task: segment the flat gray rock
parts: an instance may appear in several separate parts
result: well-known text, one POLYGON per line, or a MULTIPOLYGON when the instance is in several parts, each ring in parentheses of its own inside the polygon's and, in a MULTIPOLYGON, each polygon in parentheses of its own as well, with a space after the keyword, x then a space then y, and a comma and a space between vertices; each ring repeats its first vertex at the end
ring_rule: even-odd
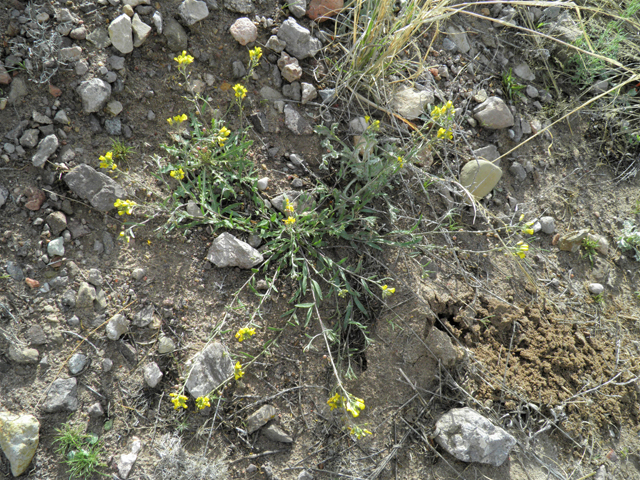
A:
POLYGON ((462 169, 460 175, 460 182, 476 199, 480 199, 484 197, 493 190, 501 178, 502 174, 502 170, 491 162, 484 160, 470 160, 462 169))
POLYGON ((38 144, 39 130, 37 129, 29 129, 24 131, 20 138, 20 145, 26 148, 34 148, 38 144))
POLYGON ((89 358, 85 355, 81 353, 76 353, 69 359, 68 366, 69 372, 73 375, 77 375, 81 373, 85 368, 89 362, 89 358))
POLYGON ((37 364, 39 357, 39 352, 35 349, 31 348, 23 347, 13 344, 9 346, 8 356, 10 360, 16 363, 21 364, 37 364))
POLYGON ((186 25, 192 25, 204 19, 210 14, 206 3, 198 0, 186 0, 177 8, 180 16, 186 25))
POLYGON ((39 443, 39 431, 40 425, 37 419, 32 415, 15 415, 3 411, 0 415, 0 447, 9 461, 13 476, 17 477, 23 474, 27 469, 35 453, 39 443))
POLYGON ((515 122, 514 118, 509 108, 501 98, 497 97, 489 97, 486 101, 482 103, 475 108, 473 117, 479 122, 482 127, 493 129, 501 129, 513 126, 515 122))
POLYGON ((134 316, 132 323, 138 327, 145 327, 149 325, 153 321, 153 317, 155 309, 153 304, 148 304, 134 316))
POLYGON ((73 192, 80 197, 86 200, 95 208, 100 211, 105 212, 113 210, 115 200, 125 198, 126 194, 123 188, 108 176, 100 172, 85 164, 80 164, 64 176, 64 181, 73 192))
POLYGON ((98 78, 94 78, 83 82, 78 86, 77 91, 81 98, 84 112, 87 113, 99 112, 106 104, 111 94, 111 88, 110 84, 98 78))
POLYGON ((466 407, 451 410, 445 414, 437 421, 434 435, 436 442, 457 459, 466 462, 475 462, 493 465, 497 467, 502 465, 508 457, 511 450, 516 445, 516 439, 504 430, 470 408, 466 407))
POLYGON ((98 49, 105 49, 111 45, 111 40, 108 31, 104 28, 97 28, 88 34, 86 39, 91 43, 98 49))
POLYGON ((296 109, 287 104, 284 108, 285 124, 289 130, 293 133, 297 135, 311 135, 313 132, 311 125, 296 109))
POLYGON ((264 405, 259 409, 248 417, 246 421, 247 427, 247 433, 250 434, 254 432, 264 425, 270 420, 274 418, 278 411, 273 406, 269 405, 264 405))
POLYGON ((234 374, 234 366, 229 353, 223 345, 217 342, 210 345, 197 355, 193 360, 193 365, 185 385, 190 395, 196 398, 207 395, 229 377, 234 374))
POLYGON ((278 426, 274 424, 271 424, 264 428, 262 432, 267 438, 273 441, 284 443, 293 443, 293 438, 285 432, 278 426))
POLYGON ((412 87, 403 87, 397 91, 394 95, 390 105, 391 109, 393 110, 401 116, 409 120, 414 120, 424 113, 424 107, 428 104, 433 104, 434 100, 434 96, 431 90, 426 90, 420 91, 412 87))
POLYGON ((558 244, 558 248, 563 251, 567 251, 573 253, 577 252, 581 248, 582 242, 587 236, 589 232, 589 229, 582 229, 580 230, 573 231, 563 235, 559 239, 558 244))
POLYGON ((77 380, 74 378, 70 378, 66 379, 58 379, 53 382, 45 400, 43 406, 43 410, 48 413, 55 413, 65 411, 74 411, 78 409, 77 388, 77 380))
POLYGON ((58 139, 55 134, 51 134, 42 139, 39 144, 36 153, 32 158, 32 165, 39 168, 43 167, 46 162, 49 158, 57 149, 59 145, 58 139))
POLYGON ((167 45, 170 50, 174 52, 180 52, 187 49, 188 41, 187 35, 183 27, 172 17, 168 17, 165 22, 163 30, 164 35, 167 41, 167 45))
POLYGON ((457 26, 452 25, 447 28, 448 37, 456 46, 458 50, 462 53, 467 53, 471 48, 469 43, 468 38, 464 30, 457 26))
POLYGON ((528 65, 526 63, 522 63, 513 68, 513 73, 519 77, 527 81, 531 82, 535 80, 535 76, 528 65))
POLYGON ((283 22, 278 31, 277 37, 286 43, 286 51, 295 57, 300 60, 315 55, 322 47, 322 43, 316 38, 311 36, 311 33, 308 29, 297 23, 296 19, 290 18, 283 22))
POLYGON ((240 240, 225 231, 215 239, 207 255, 207 259, 218 268, 235 267, 250 269, 264 261, 263 256, 255 249, 248 244, 240 240))
POLYGON ((155 388, 159 383, 163 376, 163 375, 158 365, 154 362, 151 362, 143 367, 143 374, 145 382, 150 388, 155 388))
POLYGON ((75 304, 76 308, 81 309, 93 309, 96 298, 96 292, 95 288, 86 282, 81 282, 76 298, 75 304))
POLYGON ((488 145, 475 150, 474 149, 473 154, 487 161, 493 162, 500 157, 500 153, 495 145, 488 145))
POLYGON ((224 0, 224 6, 228 9, 234 12, 245 14, 249 14, 253 12, 254 8, 253 4, 251 0, 224 0))
POLYGON ((113 20, 108 27, 109 35, 113 47, 122 53, 125 54, 129 53, 133 51, 133 42, 131 18, 126 14, 122 14, 113 20))
POLYGON ((137 12, 132 19, 133 41, 134 48, 140 47, 144 43, 151 33, 152 28, 141 20, 137 12))

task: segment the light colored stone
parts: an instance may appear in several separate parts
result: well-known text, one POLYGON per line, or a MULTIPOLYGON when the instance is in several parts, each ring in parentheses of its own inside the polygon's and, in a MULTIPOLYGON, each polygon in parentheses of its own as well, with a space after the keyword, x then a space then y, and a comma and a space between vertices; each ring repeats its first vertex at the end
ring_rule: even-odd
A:
POLYGON ((265 46, 267 48, 275 52, 276 53, 281 53, 286 47, 286 42, 279 39, 276 35, 272 35, 268 40, 265 46))
POLYGON ((311 101, 317 99, 317 90, 313 85, 308 83, 302 82, 301 85, 302 92, 301 93, 301 103, 306 104, 311 101))
POLYGON ((264 428, 262 432, 267 438, 273 441, 283 443, 292 443, 294 439, 285 432, 278 426, 274 424, 271 424, 264 428))
POLYGON ((186 382, 185 386, 191 396, 195 398, 207 395, 233 374, 234 370, 234 365, 228 351, 222 344, 215 342, 208 346, 193 359, 193 364, 186 382))
POLYGON ((604 291, 604 287, 602 284, 598 283, 592 283, 588 285, 588 289, 589 293, 595 296, 602 294, 604 291))
POLYGON ((424 108, 426 104, 430 104, 434 102, 434 96, 431 90, 426 90, 420 91, 412 87, 403 87, 395 93, 391 102, 391 109, 393 110, 401 116, 409 120, 414 120, 424 113, 424 108))
POLYGON ((58 238, 51 240, 47 246, 47 252, 51 257, 58 256, 63 256, 65 252, 64 241, 64 237, 58 237, 58 238))
POLYGON ((40 425, 37 419, 32 415, 16 415, 3 411, 0 415, 0 447, 9 461, 13 476, 17 477, 23 474, 27 469, 35 453, 39 443, 39 429, 40 425))
POLYGON ((137 48, 141 46, 151 34, 152 28, 141 20, 137 12, 133 17, 132 21, 133 39, 133 46, 137 48))
POLYGON ((155 11, 152 17, 153 22, 159 35, 163 33, 163 21, 161 13, 159 11, 155 11))
POLYGON ((115 209, 114 202, 118 199, 126 198, 126 193, 123 188, 112 179, 106 175, 85 164, 81 164, 74 168, 64 176, 64 181, 73 192, 80 197, 90 202, 93 207, 100 211, 105 212, 115 209))
POLYGON ((444 332, 434 327, 433 326, 425 342, 428 349, 445 367, 449 368, 454 367, 458 360, 458 352, 452 343, 451 338, 444 332))
POLYGON ((308 120, 303 117, 296 109, 292 107, 287 103, 284 108, 285 120, 285 124, 290 131, 297 135, 310 135, 314 132, 308 120))
POLYGON ((174 342, 171 338, 164 336, 163 336, 159 339, 158 344, 158 353, 163 354, 171 353, 176 350, 175 349, 176 347, 174 342))
POLYGON ((573 231, 561 236, 558 242, 558 248, 563 251, 568 251, 572 253, 577 252, 580 248, 584 239, 588 236, 589 230, 587 229, 580 229, 582 230, 573 231))
POLYGON ((133 51, 133 41, 131 19, 127 14, 122 14, 112 21, 108 28, 110 40, 113 46, 119 51, 124 54, 127 54, 133 51))
POLYGON ((69 47, 60 49, 59 54, 59 58, 60 62, 64 63, 75 62, 82 58, 82 48, 78 46, 69 47))
POLYGON ((109 321, 106 326, 106 334, 108 339, 115 341, 119 339, 123 335, 128 332, 130 323, 123 314, 115 314, 109 321))
POLYGON ((94 78, 83 82, 79 85, 77 91, 82 100, 84 113, 91 113, 100 111, 107 102, 111 94, 111 86, 106 82, 98 78, 94 78))
POLYGON ((109 102, 105 108, 105 112, 113 116, 116 116, 123 111, 123 106, 120 101, 114 100, 109 102))
POLYGON ((278 31, 277 37, 286 43, 286 51, 295 57, 300 60, 315 55, 322 47, 322 43, 316 38, 311 36, 311 32, 306 28, 298 24, 295 19, 289 18, 283 22, 278 31))
POLYGON ((46 162, 49 158, 57 149, 59 145, 58 139, 55 134, 50 134, 41 140, 38 146, 38 148, 35 154, 32 158, 32 165, 39 168, 43 167, 46 162))
POLYGON ((473 151, 473 154, 480 158, 493 163, 500 157, 500 153, 495 145, 488 145, 473 151))
POLYGON ((118 471, 119 476, 123 479, 127 479, 137 459, 138 454, 141 449, 142 445, 140 439, 137 437, 133 437, 131 444, 131 449, 129 454, 122 454, 116 464, 118 471))
POLYGON ((111 42, 109 34, 107 30, 103 28, 97 28, 87 35, 87 41, 93 44, 96 48, 101 49, 108 48, 111 44, 111 42))
POLYGON ((460 175, 460 181, 461 185, 468 189, 471 194, 477 199, 481 199, 491 192, 498 183, 502 175, 502 170, 491 162, 484 160, 470 160, 462 169, 460 175))
POLYGON ((535 81, 535 76, 528 65, 526 63, 522 63, 513 68, 513 73, 524 80, 531 82, 535 81))
POLYGON ((82 282, 79 288, 76 298, 76 308, 81 309, 93 308, 96 297, 96 288, 85 282, 82 282))
POLYGON ((209 11, 206 3, 198 0, 185 0, 178 8, 178 12, 186 25, 192 25, 208 17, 209 11))
POLYGON ((549 235, 555 233, 556 230, 555 225, 555 221, 553 217, 548 216, 544 216, 539 219, 540 226, 540 230, 544 233, 549 235))
POLYGON ((273 406, 269 405, 263 405, 262 407, 252 414, 246 419, 247 433, 250 434, 254 432, 263 426, 277 414, 277 410, 273 406))
POLYGON ((501 129, 513 126, 515 122, 514 118, 510 110, 504 101, 498 97, 489 97, 486 101, 479 105, 475 108, 473 117, 479 122, 482 127, 493 129, 501 129))
POLYGON ((257 181, 257 188, 261 191, 265 191, 268 187, 269 182, 269 178, 267 177, 263 177, 257 181))
POLYGON ((497 467, 502 465, 508 457, 511 450, 516 445, 516 439, 503 429, 495 425, 469 407, 453 409, 446 413, 437 421, 434 436, 436 442, 457 459, 466 462, 475 462, 493 465, 497 467))
POLYGON ((250 19, 245 17, 241 17, 232 24, 230 28, 230 32, 233 37, 236 41, 242 45, 246 45, 249 43, 255 42, 257 38, 257 29, 254 23, 250 19))
POLYGON ((459 27, 451 25, 446 29, 449 39, 454 42, 458 49, 462 53, 467 53, 471 48, 465 30, 459 27))
POLYGON ((249 269, 263 262, 264 258, 259 252, 249 245, 226 232, 224 232, 215 239, 207 255, 208 260, 219 268, 232 267, 236 266, 242 268, 249 269))
POLYGON ((144 379, 147 385, 151 388, 155 388, 162 379, 163 375, 159 367, 155 362, 151 362, 143 367, 143 373, 144 379))
POLYGON ((39 353, 36 349, 30 348, 26 348, 20 347, 14 344, 10 344, 9 349, 8 356, 10 360, 16 363, 23 364, 34 364, 38 362, 39 357, 39 353))
POLYGON ((73 375, 77 375, 83 371, 87 364, 89 360, 87 356, 81 353, 76 353, 69 359, 68 366, 69 372, 73 375))

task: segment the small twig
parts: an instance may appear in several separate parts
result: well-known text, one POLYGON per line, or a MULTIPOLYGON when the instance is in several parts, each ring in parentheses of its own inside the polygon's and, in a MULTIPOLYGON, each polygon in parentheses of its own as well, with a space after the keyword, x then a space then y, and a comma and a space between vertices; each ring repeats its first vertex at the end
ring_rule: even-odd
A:
POLYGON ((65 333, 74 336, 87 343, 93 347, 97 354, 99 351, 97 347, 86 338, 74 332, 70 331, 63 330, 60 332, 65 333))
POLYGON ((258 458, 269 455, 272 455, 280 453, 290 451, 287 449, 282 449, 278 450, 272 451, 267 451, 260 453, 256 454, 252 454, 232 461, 228 462, 229 465, 237 463, 246 460, 250 460, 258 458))

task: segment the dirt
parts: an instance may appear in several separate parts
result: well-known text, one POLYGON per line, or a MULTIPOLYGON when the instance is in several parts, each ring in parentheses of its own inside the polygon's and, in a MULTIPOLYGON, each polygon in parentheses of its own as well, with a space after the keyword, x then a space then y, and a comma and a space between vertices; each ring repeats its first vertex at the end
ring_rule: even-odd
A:
MULTIPOLYGON (((73 196, 60 178, 75 164, 86 163, 96 168, 112 141, 104 131, 94 132, 75 91, 79 78, 70 70, 61 70, 50 81, 63 92, 55 99, 47 86, 29 83, 26 99, 0 111, 0 136, 58 101, 71 120, 57 156, 72 148, 77 157, 64 166, 53 159, 44 171, 31 166, 30 157, 12 157, 0 167, 0 182, 12 195, 0 210, 0 259, 20 263, 26 276, 43 283, 71 273, 70 260, 80 268, 67 287, 76 290, 92 268, 100 270, 108 303, 102 322, 118 312, 132 317, 149 303, 155 306, 151 327, 132 327, 124 341, 109 342, 94 317, 64 307, 59 299, 65 289, 44 293, 6 277, 0 279, 0 409, 35 414, 40 422, 40 446, 25 479, 66 478, 63 460, 54 450, 56 429, 69 420, 101 436, 107 473, 115 475, 115 463, 136 435, 145 445, 129 478, 160 478, 158 448, 166 434, 179 436, 189 455, 228 462, 228 478, 266 478, 270 467, 278 479, 294 479, 305 468, 317 478, 548 478, 581 478, 605 464, 611 478, 640 478, 637 365, 640 318, 635 293, 637 262, 615 248, 621 219, 634 217, 639 181, 618 182, 612 165, 602 162, 589 136, 590 117, 579 114, 517 150, 508 160, 531 160, 534 169, 524 184, 516 181, 503 158, 504 179, 480 212, 466 207, 451 217, 446 232, 431 230, 427 247, 408 252, 390 249, 368 259, 371 269, 392 279, 398 293, 378 308, 367 326, 374 341, 364 354, 338 366, 352 368, 356 378, 345 381, 349 391, 367 402, 360 422, 374 434, 357 441, 342 430, 342 421, 326 404, 335 382, 316 321, 304 328, 290 324, 282 315, 296 286, 281 280, 278 294, 265 303, 257 320, 260 340, 238 344, 233 337, 260 299, 243 291, 233 309, 230 304, 251 274, 245 270, 213 268, 205 258, 216 232, 203 226, 162 234, 163 217, 153 219, 128 243, 117 240, 125 221, 115 213, 101 214, 73 196), (167 396, 183 382, 190 359, 204 347, 215 328, 238 360, 258 356, 266 342, 274 342, 240 381, 229 384, 219 409, 175 411, 167 396), (445 452, 431 438, 436 419, 451 407, 470 405, 510 431, 519 443, 502 467, 463 464, 445 452), (503 245, 494 233, 523 214, 529 219, 552 215, 561 234, 584 226, 608 238, 610 251, 592 260, 578 253, 559 252, 552 237, 538 232, 528 240, 531 249, 525 261, 493 250, 503 245), (86 233, 74 239, 64 261, 47 266, 38 262, 50 238, 35 221, 60 208, 63 200, 71 201, 69 219, 85 226, 86 233), (78 350, 93 360, 79 379, 79 410, 73 413, 45 414, 40 408, 53 379, 67 376, 67 361, 78 350), (292 445, 275 443, 259 433, 250 437, 242 433, 247 415, 266 397, 279 411, 276 423, 295 439, 292 445), (39 365, 17 365, 6 354, 12 341, 29 342, 32 326, 41 326, 47 341, 38 345, 39 365), (453 367, 445 367, 430 351, 428 339, 433 328, 447 333, 459 356, 453 367), (165 375, 156 389, 146 387, 141 368, 153 359, 165 375), (177 344, 173 354, 158 355, 156 346, 163 334, 177 344), (606 293, 598 303, 585 289, 594 280, 606 284, 606 293), (34 193, 46 195, 46 202, 36 211, 25 208, 25 198, 34 193), (96 242, 105 243, 105 233, 114 241, 112 253, 97 253, 96 242), (104 417, 88 417, 87 407, 98 401, 105 410, 104 417), (105 374, 101 362, 111 358, 114 368, 105 374), (140 281, 131 277, 134 268, 146 269, 140 281), (82 323, 78 328, 67 323, 76 314, 82 323)), ((125 107, 120 118, 133 134, 123 141, 135 149, 116 178, 139 203, 161 201, 168 193, 154 177, 153 155, 165 154, 160 145, 168 140, 166 118, 191 109, 163 37, 154 33, 148 44, 125 57, 124 88, 116 97, 125 107)), ((318 136, 293 136, 284 125, 282 115, 262 104, 258 91, 271 74, 258 66, 258 80, 250 82, 245 112, 266 111, 271 131, 251 134, 254 144, 249 156, 271 180, 267 196, 276 196, 299 177, 310 186, 314 180, 303 171, 289 169, 284 153, 301 153, 316 174, 322 150, 318 136), (273 146, 280 149, 275 158, 266 152, 273 146)), ((206 73, 214 76, 213 84, 204 88, 211 104, 229 116, 231 129, 240 127, 232 92, 231 61, 248 55, 226 32, 238 15, 220 7, 213 16, 189 30, 189 51, 196 59, 191 74, 206 83, 206 73)), ((397 225, 423 214, 428 221, 442 219, 449 207, 442 190, 398 189, 390 197, 409 212, 397 225)), ((462 94, 480 84, 500 95, 499 79, 485 71, 482 81, 468 77, 440 83, 458 106, 470 102, 462 94)), ((498 142, 502 154, 516 145, 505 132, 478 131, 472 139, 474 148, 498 142)), ((70 7, 92 28, 114 18, 117 9, 105 5, 85 17, 74 4, 70 7)), ((25 3, 14 0, 0 14, 3 49, 7 54, 12 10, 24 11, 25 3)), ((454 154, 437 156, 425 169, 435 176, 463 161, 454 154)), ((116 50, 98 50, 81 41, 90 68, 97 69, 116 50)), ((279 22, 287 17, 280 6, 266 1, 256 11, 279 22)), ((434 64, 458 65, 465 60, 444 53, 426 58, 434 64)), ((325 66, 321 60, 307 60, 304 79, 317 84, 312 72, 325 66)), ((173 0, 160 6, 164 18, 174 15, 180 2, 173 0)), ((8 460, 0 455, 0 478, 11 478, 8 460)), ((357 252, 335 248, 336 258, 359 259, 357 252)), ((335 118, 347 117, 348 108, 331 109, 335 118)), ((307 108, 314 121, 321 121, 318 108, 307 108)), ((265 43, 271 32, 261 28, 259 42, 265 43)), ((57 1, 42 7, 52 15, 57 1)), ((20 69, 12 77, 28 78, 20 69)), ((322 308, 329 317, 331 304, 322 308)))

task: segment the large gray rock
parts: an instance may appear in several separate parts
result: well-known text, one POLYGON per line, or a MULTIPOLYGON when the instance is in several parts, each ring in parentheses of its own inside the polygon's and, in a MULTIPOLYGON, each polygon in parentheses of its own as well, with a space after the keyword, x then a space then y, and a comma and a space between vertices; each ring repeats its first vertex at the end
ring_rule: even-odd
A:
POLYGON ((278 38, 286 43, 286 51, 300 60, 315 55, 322 47, 321 41, 311 36, 311 32, 306 28, 298 24, 295 19, 289 18, 283 22, 278 31, 278 38))
POLYGON ((424 109, 425 105, 434 103, 434 94, 429 90, 419 91, 412 87, 403 87, 396 92, 391 102, 391 109, 393 110, 401 116, 409 120, 412 120, 417 118, 424 113, 424 109))
POLYGON ((48 413, 55 413, 65 411, 74 411, 78 409, 77 388, 77 382, 76 378, 69 378, 67 379, 57 379, 52 384, 43 405, 43 410, 48 413))
POLYGON ((186 0, 179 6, 178 11, 182 19, 186 25, 192 25, 204 19, 209 15, 209 11, 205 2, 197 0, 186 0))
POLYGON ((217 267, 222 268, 235 266, 247 269, 251 268, 263 262, 264 258, 259 252, 248 244, 240 240, 225 231, 215 239, 207 255, 207 259, 217 267))
POLYGON ((133 44, 135 48, 140 47, 144 43, 151 33, 152 28, 141 20, 137 12, 133 17, 132 21, 133 39, 133 44))
POLYGON ((106 332, 107 338, 114 341, 119 339, 122 335, 128 332, 130 323, 123 314, 115 314, 109 321, 106 326, 106 332))
POLYGON ((479 122, 482 127, 493 129, 501 129, 510 127, 514 125, 514 118, 510 110, 504 101, 498 97, 490 97, 475 108, 473 117, 479 122))
POLYGON ((126 196, 124 189, 108 176, 99 172, 85 164, 81 164, 74 168, 64 177, 64 181, 73 192, 80 197, 86 200, 95 208, 100 211, 106 212, 113 209, 115 200, 126 196))
POLYGON ((285 124, 290 131, 297 135, 311 135, 313 132, 313 130, 308 120, 307 120, 294 108, 288 104, 284 106, 285 124))
POLYGON ((21 145, 26 148, 33 148, 38 144, 39 130, 37 129, 27 129, 22 135, 19 140, 21 145))
POLYGON ((27 469, 35 453, 39 443, 39 429, 40 425, 37 419, 32 415, 15 415, 3 411, 0 415, 0 447, 9 461, 13 476, 17 477, 23 474, 27 469))
POLYGON ((164 35, 167 41, 167 45, 170 50, 174 52, 180 52, 187 49, 188 39, 186 32, 182 26, 172 17, 168 17, 165 22, 163 30, 164 35))
POLYGON ((500 427, 496 426, 486 418, 469 408, 465 407, 451 410, 445 414, 437 421, 434 435, 436 442, 456 458, 465 462, 476 462, 498 466, 502 465, 507 458, 511 450, 516 444, 516 439, 500 427))
POLYGON ((468 38, 465 32, 462 28, 455 26, 449 26, 447 29, 448 37, 456 46, 458 50, 462 53, 467 53, 471 48, 469 43, 468 38))
POLYGON ((190 372, 185 386, 189 393, 195 398, 207 395, 233 374, 234 370, 234 366, 229 353, 223 345, 217 342, 210 345, 197 355, 193 360, 193 367, 190 372))
POLYGON ((499 181, 502 175, 502 170, 490 161, 481 160, 472 160, 465 164, 460 173, 460 183, 477 199, 481 199, 493 190, 499 181))
POLYGON ((146 305, 143 309, 136 313, 133 319, 133 324, 138 327, 145 327, 149 325, 153 321, 153 317, 155 310, 155 306, 151 303, 146 305))
POLYGON ((39 144, 36 153, 32 158, 32 163, 34 166, 39 168, 44 166, 44 165, 49 158, 57 149, 59 145, 59 142, 55 134, 51 134, 42 139, 39 144))
POLYGON ((122 14, 113 20, 108 27, 109 35, 112 45, 124 55, 133 51, 133 42, 131 18, 126 14, 122 14))
POLYGON ((106 104, 111 94, 111 88, 110 84, 98 78, 94 78, 83 82, 78 86, 77 91, 81 98, 84 112, 87 113, 99 112, 106 104))

